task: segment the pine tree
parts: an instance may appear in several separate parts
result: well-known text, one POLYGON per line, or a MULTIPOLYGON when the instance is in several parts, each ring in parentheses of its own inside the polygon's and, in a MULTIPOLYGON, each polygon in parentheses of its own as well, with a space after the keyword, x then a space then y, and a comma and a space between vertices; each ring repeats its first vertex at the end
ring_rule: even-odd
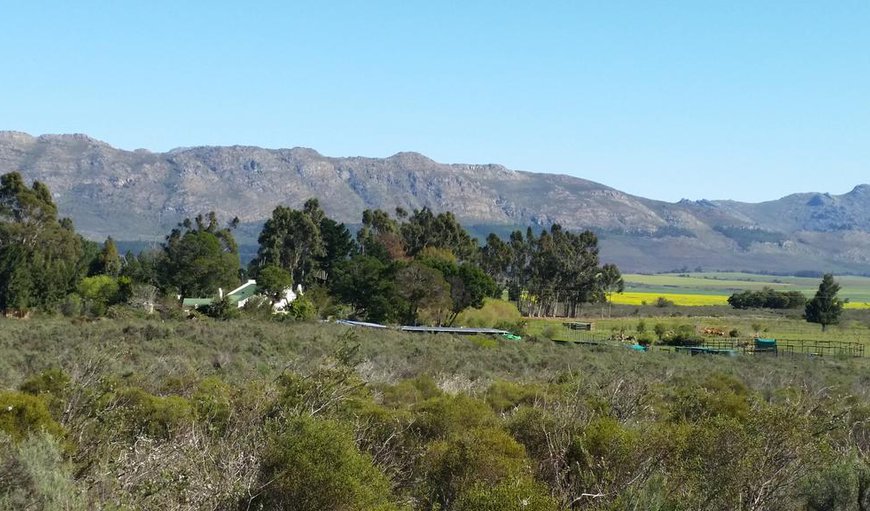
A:
POLYGON ((820 285, 818 290, 813 299, 806 304, 805 313, 806 321, 814 323, 822 324, 822 331, 825 331, 827 326, 831 324, 837 324, 843 309, 843 302, 836 296, 841 287, 834 279, 832 274, 825 274, 820 285))
POLYGON ((97 261, 99 269, 98 273, 104 274, 112 276, 117 276, 121 273, 122 265, 121 259, 114 240, 110 237, 108 237, 105 242, 103 247, 98 256, 97 261))

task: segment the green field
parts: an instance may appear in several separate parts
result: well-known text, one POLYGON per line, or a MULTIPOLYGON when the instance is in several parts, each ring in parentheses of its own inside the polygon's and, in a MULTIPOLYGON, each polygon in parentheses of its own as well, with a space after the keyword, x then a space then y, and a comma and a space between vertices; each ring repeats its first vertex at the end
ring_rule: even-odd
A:
POLYGON ((740 338, 749 338, 757 336, 783 340, 857 342, 865 345, 865 351, 870 345, 870 325, 866 317, 866 311, 847 311, 840 324, 831 326, 823 333, 818 325, 812 324, 798 318, 761 312, 757 314, 741 316, 734 315, 672 316, 595 318, 584 319, 594 324, 592 333, 571 331, 564 327, 565 319, 530 319, 528 329, 530 334, 570 340, 588 337, 600 338, 610 336, 618 332, 623 332, 627 335, 637 335, 638 324, 642 322, 646 331, 651 332, 656 324, 662 324, 670 331, 681 325, 690 325, 699 331, 709 328, 729 332, 736 329, 740 338))
MULTIPOLYGON (((771 287, 778 290, 787 291, 797 290, 810 297, 814 294, 820 282, 820 278, 795 277, 729 272, 713 272, 709 273, 675 273, 650 275, 642 274, 625 274, 626 293, 648 293, 666 295, 704 295, 729 296, 736 292, 746 290, 758 290, 764 287, 771 287)), ((850 276, 835 277, 841 286, 840 297, 849 300, 853 305, 866 304, 870 308, 870 277, 850 276)), ((614 296, 614 302, 619 303, 619 296, 614 296)))

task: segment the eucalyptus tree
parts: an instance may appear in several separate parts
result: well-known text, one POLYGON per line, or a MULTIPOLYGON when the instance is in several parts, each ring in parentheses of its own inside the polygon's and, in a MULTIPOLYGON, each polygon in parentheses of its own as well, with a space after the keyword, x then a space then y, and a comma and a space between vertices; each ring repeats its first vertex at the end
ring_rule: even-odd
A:
POLYGON ((57 304, 76 287, 78 280, 85 275, 90 262, 85 249, 87 242, 76 234, 71 220, 57 217, 57 208, 46 185, 37 181, 28 187, 19 173, 13 172, 0 176, 0 309, 24 311, 30 308, 48 308, 57 304))

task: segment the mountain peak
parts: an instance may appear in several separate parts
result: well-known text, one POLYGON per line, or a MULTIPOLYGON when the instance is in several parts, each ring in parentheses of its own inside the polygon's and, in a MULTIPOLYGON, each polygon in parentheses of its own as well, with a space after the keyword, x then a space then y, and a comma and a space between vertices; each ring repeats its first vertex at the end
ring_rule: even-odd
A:
POLYGON ((4 140, 17 143, 28 143, 34 141, 35 137, 25 132, 13 131, 0 131, 0 140, 4 140))
POLYGON ((100 146, 106 148, 115 149, 110 144, 94 138, 82 133, 75 133, 71 134, 44 134, 36 137, 37 142, 68 144, 78 144, 82 143, 89 145, 100 146))
POLYGON ((411 151, 399 152, 387 158, 388 160, 395 161, 403 165, 419 165, 423 164, 426 165, 435 164, 436 162, 428 157, 420 153, 411 151))

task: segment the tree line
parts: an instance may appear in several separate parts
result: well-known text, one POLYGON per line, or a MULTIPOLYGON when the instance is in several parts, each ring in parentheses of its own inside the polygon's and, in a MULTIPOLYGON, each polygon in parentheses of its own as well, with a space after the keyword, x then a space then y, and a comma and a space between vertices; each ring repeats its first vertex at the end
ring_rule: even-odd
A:
POLYGON ((768 287, 758 290, 746 290, 733 294, 728 298, 728 302, 733 308, 740 309, 760 308, 781 309, 795 309, 804 307, 807 301, 806 297, 799 291, 778 291, 768 287))
POLYGON ((0 309, 20 314, 35 310, 102 315, 117 307, 171 302, 175 297, 213 297, 219 289, 228 290, 253 277, 264 295, 277 300, 283 290, 300 284, 306 292, 297 309, 321 314, 381 322, 452 324, 463 309, 481 307, 487 297, 501 298, 505 290, 511 299, 520 302, 531 315, 551 315, 556 303, 568 303, 573 312, 584 303, 604 301, 609 294, 622 290, 622 277, 615 264, 600 265, 597 238, 591 231, 572 233, 555 224, 539 233, 514 231, 506 241, 492 233, 481 247, 450 212, 436 213, 427 208, 408 211, 398 207, 393 214, 379 209, 363 211, 360 228, 354 235, 345 225, 328 217, 313 197, 299 209, 277 206, 259 234, 257 255, 245 268, 240 264, 239 249, 233 235, 238 219, 223 223, 212 213, 185 220, 169 233, 159 248, 121 255, 110 237, 102 245, 82 238, 68 218, 59 218, 49 189, 39 181, 27 186, 19 173, 4 174, 0 183, 0 309))

